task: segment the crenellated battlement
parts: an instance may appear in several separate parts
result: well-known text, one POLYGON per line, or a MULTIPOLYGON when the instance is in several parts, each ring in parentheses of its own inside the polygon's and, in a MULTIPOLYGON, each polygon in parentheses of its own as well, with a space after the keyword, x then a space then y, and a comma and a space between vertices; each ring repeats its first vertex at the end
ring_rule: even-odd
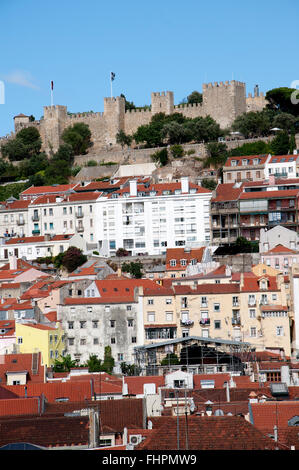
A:
POLYGON ((72 113, 67 115, 67 118, 70 119, 74 119, 91 118, 97 118, 105 116, 103 112, 85 112, 83 113, 72 113))
POLYGON ((152 112, 150 108, 136 108, 134 109, 130 109, 125 111, 125 114, 133 114, 142 113, 151 114, 151 112, 152 112))
POLYGON ((182 103, 178 105, 176 105, 175 104, 174 109, 181 109, 196 108, 200 108, 202 107, 202 103, 182 103))
POLYGON ((228 81, 214 82, 215 83, 210 82, 202 85, 202 89, 204 90, 214 88, 224 88, 238 86, 246 88, 245 87, 245 83, 243 82, 238 81, 234 80, 230 80, 232 81, 228 81))

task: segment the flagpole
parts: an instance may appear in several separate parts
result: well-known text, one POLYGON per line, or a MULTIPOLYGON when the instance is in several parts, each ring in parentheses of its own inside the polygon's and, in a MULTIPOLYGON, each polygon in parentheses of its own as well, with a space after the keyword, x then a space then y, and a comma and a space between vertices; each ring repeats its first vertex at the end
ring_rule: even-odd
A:
POLYGON ((110 74, 110 78, 111 92, 111 99, 113 97, 112 86, 112 80, 113 82, 112 77, 112 71, 110 74))
POLYGON ((51 107, 53 107, 53 81, 51 81, 51 107))

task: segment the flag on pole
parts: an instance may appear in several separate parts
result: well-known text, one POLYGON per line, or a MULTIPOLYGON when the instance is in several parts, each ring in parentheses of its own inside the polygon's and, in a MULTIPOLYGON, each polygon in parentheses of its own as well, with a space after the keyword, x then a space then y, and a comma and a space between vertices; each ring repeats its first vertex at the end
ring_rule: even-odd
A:
POLYGON ((52 80, 51 82, 51 90, 53 90, 54 85, 52 80))
POLYGON ((111 72, 111 80, 112 82, 115 78, 115 73, 113 72, 111 72))

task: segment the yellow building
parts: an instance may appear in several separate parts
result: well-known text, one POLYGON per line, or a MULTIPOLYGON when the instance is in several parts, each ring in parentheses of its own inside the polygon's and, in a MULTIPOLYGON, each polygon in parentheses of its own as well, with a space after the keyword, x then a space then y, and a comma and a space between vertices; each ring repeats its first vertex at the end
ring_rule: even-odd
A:
POLYGON ((60 358, 63 355, 66 348, 65 344, 64 333, 61 327, 60 323, 56 323, 56 327, 51 327, 43 324, 25 323, 15 323, 16 340, 20 353, 28 353, 41 352, 43 364, 48 367, 54 364, 55 360, 60 358))
POLYGON ((258 351, 268 350, 291 356, 291 324, 293 316, 290 307, 289 279, 281 274, 275 276, 266 274, 258 275, 250 272, 233 274, 229 283, 205 283, 196 285, 191 277, 188 285, 188 278, 184 279, 184 284, 178 285, 174 282, 166 288, 154 289, 143 289, 143 303, 145 338, 145 343, 189 336, 197 336, 205 338, 213 338, 250 343, 258 351))

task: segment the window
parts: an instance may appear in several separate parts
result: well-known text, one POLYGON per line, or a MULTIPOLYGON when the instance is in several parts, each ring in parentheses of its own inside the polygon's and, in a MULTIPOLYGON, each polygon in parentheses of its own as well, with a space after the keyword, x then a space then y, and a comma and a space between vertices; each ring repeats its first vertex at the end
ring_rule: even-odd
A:
POLYGON ((93 343, 94 345, 98 345, 99 343, 99 338, 93 338, 93 343))
POLYGON ((148 312, 147 315, 147 321, 150 323, 155 322, 155 312, 148 312))
POLYGON ((124 357, 123 353, 118 353, 118 361, 123 361, 124 357))
POLYGON ((173 299, 170 298, 166 299, 165 303, 166 301, 166 305, 167 303, 168 305, 172 304, 172 300, 173 299))
POLYGON ((95 320, 93 321, 92 322, 92 327, 94 328, 98 328, 98 322, 99 321, 95 320))
POLYGON ((127 305, 126 308, 127 311, 131 311, 132 310, 132 306, 131 305, 127 305))
POLYGON ((165 312, 166 321, 173 321, 173 312, 165 312))
POLYGON ((201 332, 201 336, 204 338, 208 338, 209 336, 209 329, 202 329, 201 332))
POLYGON ((256 310, 254 309, 250 309, 249 312, 249 317, 252 318, 256 318, 256 310))
POLYGON ((128 324, 128 327, 133 327, 133 319, 129 319, 127 320, 128 324))
POLYGON ((80 321, 80 328, 82 329, 86 328, 86 321, 80 321))
POLYGON ((214 323, 214 328, 217 329, 221 329, 221 321, 219 320, 215 320, 214 323))
POLYGON ((219 312, 220 310, 220 303, 214 303, 214 311, 219 312))
POLYGON ((256 337, 256 328, 255 327, 251 327, 250 330, 250 336, 252 337, 256 337))
POLYGON ((86 345, 86 338, 81 338, 80 341, 80 345, 86 345))
POLYGON ((90 313, 92 313, 93 309, 92 311, 92 306, 88 306, 87 308, 87 312, 90 313))
POLYGON ((63 207, 63 215, 66 215, 67 213, 67 208, 65 207, 63 207))
POLYGON ((173 381, 174 387, 175 388, 184 388, 185 386, 185 380, 175 380, 173 381))
POLYGON ((111 328, 115 328, 115 324, 116 324, 115 320, 110 320, 110 326, 111 328))
POLYGON ((283 336, 284 334, 283 327, 281 326, 277 326, 276 329, 276 336, 283 336))
POLYGON ((106 305, 105 307, 105 311, 106 313, 110 312, 110 305, 106 305))
POLYGON ((188 301, 187 297, 182 297, 181 300, 181 308, 187 308, 188 306, 188 301))
POLYGON ((50 230, 53 230, 54 229, 54 225, 51 221, 49 225, 50 230))
POLYGON ((68 341, 69 346, 73 346, 74 344, 74 338, 69 338, 68 341))
POLYGON ((207 302, 207 297, 203 296, 205 297, 201 297, 201 307, 207 307, 208 303, 207 302))
POLYGON ((147 301, 148 305, 153 305, 154 304, 154 300, 152 299, 148 299, 148 303, 147 301))
POLYGON ((135 337, 136 336, 132 337, 132 343, 136 343, 137 342, 137 338, 135 337))
POLYGON ((111 337, 111 344, 115 344, 116 342, 116 341, 115 337, 111 337))
POLYGON ((74 329, 74 322, 72 321, 70 322, 68 322, 68 329, 74 329))
POLYGON ((18 337, 18 344, 22 344, 23 342, 23 341, 22 337, 18 337))
POLYGON ((170 260, 170 266, 174 266, 172 267, 176 266, 176 260, 170 260))
POLYGON ((233 296, 232 303, 233 301, 233 306, 238 306, 239 302, 238 296, 233 296))

